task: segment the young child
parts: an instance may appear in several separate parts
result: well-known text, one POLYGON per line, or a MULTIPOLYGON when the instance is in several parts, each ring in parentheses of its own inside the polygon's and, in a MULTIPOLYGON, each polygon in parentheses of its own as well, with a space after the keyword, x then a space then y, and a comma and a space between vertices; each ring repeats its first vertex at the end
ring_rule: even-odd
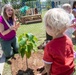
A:
MULTIPOLYGON (((76 1, 74 1, 73 4, 72 9, 73 9, 72 13, 73 13, 75 18, 74 22, 76 22, 76 1)), ((74 32, 75 40, 76 38, 76 27, 74 32)))
POLYGON ((74 1, 73 4, 72 10, 73 9, 72 13, 73 13, 76 19, 76 1, 74 1))
MULTIPOLYGON (((72 6, 70 4, 66 3, 62 5, 62 8, 68 13, 70 20, 71 18, 70 22, 72 23, 73 18, 74 20, 74 15, 72 13, 72 6)), ((44 48, 49 41, 52 40, 52 36, 51 36, 46 33, 46 39, 43 43, 38 46, 38 49, 44 49, 44 48)), ((72 27, 70 28, 69 28, 63 33, 67 34, 72 40, 72 33, 76 30, 72 27)))
POLYGON ((70 38, 65 34, 64 33, 67 28, 69 28, 70 22, 69 16, 68 15, 63 9, 59 8, 53 8, 55 9, 51 9, 46 12, 44 19, 46 30, 49 35, 53 37, 53 38, 46 46, 44 52, 43 60, 45 67, 45 71, 44 71, 40 74, 37 75, 44 75, 47 71, 47 75, 73 75, 74 69, 74 55, 73 48, 73 44, 70 38))
MULTIPOLYGON (((63 4, 62 7, 68 14, 70 19, 70 22, 73 23, 72 21, 75 19, 74 15, 72 13, 72 6, 70 4, 66 3, 67 4, 63 4)), ((67 29, 64 33, 72 39, 72 35, 75 30, 73 27, 71 27, 67 29)))

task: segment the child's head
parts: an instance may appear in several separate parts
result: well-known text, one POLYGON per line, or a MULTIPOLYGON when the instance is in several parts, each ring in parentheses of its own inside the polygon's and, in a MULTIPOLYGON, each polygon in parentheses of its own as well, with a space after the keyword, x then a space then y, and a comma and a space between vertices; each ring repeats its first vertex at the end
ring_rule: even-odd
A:
POLYGON ((55 9, 51 9, 46 12, 44 19, 45 24, 46 28, 46 31, 49 35, 54 36, 55 36, 59 34, 63 34, 65 30, 69 27, 70 21, 68 14, 62 9, 60 8, 53 8, 55 9))
POLYGON ((70 4, 66 3, 67 4, 63 4, 62 7, 67 13, 72 13, 72 6, 70 4))

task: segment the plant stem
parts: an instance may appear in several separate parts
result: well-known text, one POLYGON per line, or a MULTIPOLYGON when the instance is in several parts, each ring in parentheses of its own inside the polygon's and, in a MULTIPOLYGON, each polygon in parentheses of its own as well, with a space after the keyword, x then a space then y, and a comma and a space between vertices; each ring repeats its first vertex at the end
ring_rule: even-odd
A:
POLYGON ((26 66, 28 70, 28 60, 26 56, 26 66))

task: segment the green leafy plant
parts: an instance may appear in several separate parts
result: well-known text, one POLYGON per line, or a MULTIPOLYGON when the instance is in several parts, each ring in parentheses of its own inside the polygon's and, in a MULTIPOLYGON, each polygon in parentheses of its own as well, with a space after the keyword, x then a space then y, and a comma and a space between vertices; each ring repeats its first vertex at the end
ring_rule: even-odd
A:
POLYGON ((33 52, 37 51, 36 47, 36 43, 37 39, 32 33, 22 33, 24 34, 20 35, 18 39, 19 43, 19 52, 22 58, 23 58, 25 54, 26 56, 26 60, 27 70, 28 68, 28 63, 27 59, 30 58, 32 52, 33 52))

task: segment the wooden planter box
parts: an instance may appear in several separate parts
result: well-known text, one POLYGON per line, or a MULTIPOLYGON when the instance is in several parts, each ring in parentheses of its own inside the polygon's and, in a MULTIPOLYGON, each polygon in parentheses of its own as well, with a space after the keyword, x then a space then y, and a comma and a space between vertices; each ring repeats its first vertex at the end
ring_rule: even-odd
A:
POLYGON ((41 14, 37 14, 33 15, 23 16, 21 18, 21 23, 24 24, 36 22, 42 22, 41 14))

